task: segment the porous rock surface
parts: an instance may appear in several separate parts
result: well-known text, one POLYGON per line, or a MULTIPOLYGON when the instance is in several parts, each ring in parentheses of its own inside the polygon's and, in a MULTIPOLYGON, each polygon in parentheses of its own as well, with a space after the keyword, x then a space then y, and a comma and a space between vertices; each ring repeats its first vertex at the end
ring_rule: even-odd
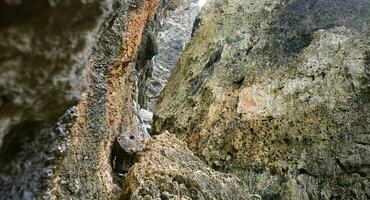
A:
POLYGON ((103 0, 82 1, 78 0, 50 1, 44 0, 36 1, 11 0, 0 2, 0 111, 0 199, 33 199, 43 197, 42 192, 48 183, 46 180, 51 176, 52 172, 51 164, 59 152, 64 150, 64 146, 53 145, 60 136, 65 137, 65 129, 75 116, 74 110, 70 109, 66 114, 67 109, 78 102, 87 84, 87 62, 98 39, 101 31, 105 29, 112 13, 115 1, 103 0), (58 118, 64 123, 56 125, 58 118))
POLYGON ((150 137, 141 124, 141 120, 138 115, 139 108, 136 102, 137 96, 137 74, 135 63, 139 50, 144 29, 154 17, 157 10, 162 8, 164 3, 159 0, 146 0, 141 2, 139 6, 127 7, 125 2, 120 2, 115 9, 116 13, 111 22, 111 27, 103 33, 102 37, 89 61, 90 79, 87 91, 83 94, 84 98, 76 107, 77 116, 71 128, 67 143, 68 147, 64 154, 63 162, 58 165, 52 184, 49 189, 56 199, 115 199, 119 197, 121 192, 122 175, 130 168, 130 160, 135 152, 140 150, 140 144, 142 140, 150 137), (123 151, 118 150, 113 144, 117 140, 123 151))
POLYGON ((145 149, 136 156, 136 164, 132 167, 127 175, 126 182, 123 187, 122 199, 189 199, 187 200, 196 199, 251 199, 245 184, 237 178, 231 175, 220 173, 208 167, 187 148, 185 143, 179 140, 174 136, 167 133, 163 133, 146 142, 145 149))
POLYGON ((290 199, 370 199, 370 193, 370 75, 369 34, 370 2, 366 0, 338 1, 332 0, 211 0, 191 28, 197 8, 193 0, 89 0, 37 1, 7 0, 0 3, 0 111, 0 199, 290 199), (158 95, 176 61, 177 66, 160 98, 154 113, 154 125, 150 131, 151 111, 156 103, 158 95), (178 62, 177 59, 190 36, 194 36, 178 62), (161 134, 151 139, 149 133, 161 134))
MULTIPOLYGON (((144 116, 140 116, 139 92, 145 90, 146 85, 140 85, 140 61, 153 58, 152 51, 147 51, 144 47, 156 44, 145 45, 147 32, 154 33, 153 37, 157 37, 159 29, 164 30, 179 27, 177 23, 186 22, 187 29, 176 32, 180 41, 189 40, 192 24, 198 9, 195 4, 187 5, 188 1, 144 0, 106 1, 102 0, 80 1, 45 1, 29 2, 21 1, 1 1, 0 6, 1 15, 0 30, 0 70, 0 104, 1 108, 0 125, 0 199, 114 199, 120 196, 122 183, 136 153, 142 149, 142 141, 150 137, 146 129, 152 118, 150 111, 144 116), (170 16, 173 24, 168 25, 170 16), (186 18, 179 17, 186 12, 186 18), (167 23, 162 24, 165 18, 167 23)), ((173 49, 177 56, 185 45, 178 41, 181 48, 173 49)), ((173 67, 177 58, 172 58, 171 63, 173 67)))
POLYGON ((215 170, 236 175, 247 184, 250 193, 259 195, 264 199, 370 199, 370 191, 370 48, 369 43, 370 29, 370 2, 361 0, 345 1, 323 0, 213 0, 206 7, 200 18, 201 22, 161 95, 154 113, 153 132, 160 133, 167 130, 186 143, 193 152, 215 170))
POLYGON ((163 12, 163 8, 168 1, 153 0, 115 1, 94 0, 90 1, 45 1, 36 2, 16 1, 1 1, 0 6, 1 14, 0 39, 0 68, 2 72, 0 76, 1 113, 0 122, 0 199, 111 199, 119 196, 121 188, 119 182, 115 180, 117 174, 112 170, 113 162, 124 163, 120 151, 112 151, 112 144, 118 136, 126 139, 129 133, 134 135, 137 142, 149 137, 138 114, 140 108, 136 102, 138 90, 135 63, 140 46, 144 29, 157 13, 163 12), (77 107, 66 109, 78 103, 77 107))

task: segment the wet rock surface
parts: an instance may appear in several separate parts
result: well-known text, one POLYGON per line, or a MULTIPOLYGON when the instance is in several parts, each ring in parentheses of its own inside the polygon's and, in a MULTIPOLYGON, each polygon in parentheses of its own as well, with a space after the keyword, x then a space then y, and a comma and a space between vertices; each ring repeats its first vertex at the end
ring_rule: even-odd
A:
POLYGON ((366 1, 302 1, 298 0, 282 1, 220 1, 216 0, 209 4, 200 17, 201 22, 160 97, 154 113, 153 133, 160 133, 167 130, 185 142, 192 151, 215 170, 234 174, 247 183, 250 193, 259 195, 264 199, 369 199, 370 178, 368 172, 370 149, 366 142, 369 135, 370 126, 369 93, 370 84, 369 73, 369 17, 370 3, 366 1))

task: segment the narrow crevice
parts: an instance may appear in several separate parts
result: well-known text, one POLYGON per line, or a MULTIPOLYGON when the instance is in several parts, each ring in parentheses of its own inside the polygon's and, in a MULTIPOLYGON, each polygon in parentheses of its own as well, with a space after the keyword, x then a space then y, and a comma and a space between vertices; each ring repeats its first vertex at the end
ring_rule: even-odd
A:
POLYGON ((136 137, 134 133, 126 132, 121 135, 115 139, 112 146, 111 158, 111 165, 116 178, 120 186, 122 184, 127 173, 130 168, 134 163, 134 158, 136 154, 137 153, 143 150, 144 147, 141 140, 136 137))

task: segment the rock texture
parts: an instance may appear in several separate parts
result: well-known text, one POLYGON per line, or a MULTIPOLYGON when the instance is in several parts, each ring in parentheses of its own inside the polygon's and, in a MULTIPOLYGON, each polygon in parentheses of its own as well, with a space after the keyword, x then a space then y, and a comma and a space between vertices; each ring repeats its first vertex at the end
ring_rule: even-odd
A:
POLYGON ((199 199, 251 199, 251 195, 247 192, 247 186, 241 181, 233 176, 214 171, 208 167, 187 148, 185 143, 177 139, 172 135, 165 133, 155 137, 151 140, 146 142, 146 146, 144 150, 136 156, 136 164, 132 167, 127 175, 126 181, 121 199, 199 199))
POLYGON ((51 164, 63 146, 55 147, 56 151, 51 152, 53 144, 59 140, 59 136, 65 136, 65 128, 74 117, 73 108, 62 117, 66 110, 79 101, 87 83, 87 62, 101 32, 107 25, 107 21, 113 11, 114 1, 104 0, 78 1, 74 0, 54 1, 41 0, 32 2, 20 0, 14 1, 0 1, 0 4, 0 101, 0 199, 30 199, 41 198, 44 189, 51 174, 51 164), (59 117, 64 124, 55 125, 59 117))
POLYGON ((370 60, 369 31, 370 2, 359 0, 348 1, 314 0, 280 0, 276 1, 264 0, 214 0, 209 3, 200 18, 202 22, 181 58, 161 96, 154 113, 154 133, 160 133, 167 130, 185 142, 192 151, 215 170, 234 174, 248 184, 250 193, 257 194, 266 199, 370 199, 370 141, 370 60))
POLYGON ((370 199, 370 3, 366 0, 211 0, 202 14, 196 18, 199 8, 195 0, 89 0, 37 1, 7 0, 0 3, 0 141, 0 199, 293 199, 370 199), (177 65, 159 99, 158 94, 176 63, 177 65), (158 134, 152 138, 149 133, 158 134))
POLYGON ((198 3, 197 5, 198 0, 172 0, 165 6, 166 10, 162 14, 162 20, 159 21, 159 25, 151 30, 152 35, 150 39, 154 49, 152 58, 148 60, 139 67, 142 74, 146 74, 139 84, 141 89, 139 96, 139 102, 142 108, 152 112, 159 96, 159 94, 166 84, 169 77, 186 45, 189 41, 191 36, 193 25, 200 10, 198 3))
POLYGON ((49 188, 56 199, 114 199, 119 197, 121 189, 122 176, 130 166, 130 160, 134 153, 139 150, 140 142, 150 136, 141 125, 141 121, 138 115, 139 110, 136 102, 137 94, 137 73, 135 67, 135 63, 139 50, 145 26, 152 20, 157 10, 163 6, 159 0, 147 0, 141 2, 140 6, 128 7, 122 2, 117 5, 115 17, 112 19, 110 28, 102 34, 102 37, 89 61, 90 80, 88 88, 82 101, 76 106, 77 117, 70 131, 68 147, 63 160, 56 171, 54 182, 49 188), (119 145, 124 148, 121 152, 113 144, 116 139, 119 145))
POLYGON ((72 105, 78 101, 86 83, 86 70, 85 66, 100 30, 103 26, 104 21, 112 11, 112 1, 91 1, 87 4, 82 1, 45 1, 34 3, 23 1, 1 1, 0 6, 1 19, 0 30, 0 49, 1 53, 0 62, 1 71, 0 78, 1 113, 0 124, 0 147, 5 136, 17 126, 32 121, 42 121, 46 119, 56 119, 60 116, 72 105))
POLYGON ((156 17, 146 28, 143 35, 141 45, 136 64, 136 68, 138 72, 138 82, 137 99, 140 109, 139 115, 144 122, 144 126, 150 134, 151 130, 152 118, 154 107, 161 91, 164 87, 182 52, 190 39, 193 27, 196 22, 196 17, 201 9, 198 4, 198 0, 172 0, 170 1, 166 1, 160 9, 156 13, 156 17))
MULTIPOLYGON (((199 9, 196 4, 189 1, 147 0, 107 1, 102 0, 82 1, 45 1, 31 3, 23 1, 4 1, 0 3, 1 18, 0 29, 0 67, 0 104, 1 108, 0 125, 0 199, 113 199, 120 196, 122 184, 129 169, 133 164, 133 159, 136 153, 142 150, 142 141, 150 137, 149 132, 153 113, 140 109, 139 94, 145 94, 146 88, 152 88, 146 82, 141 81, 142 63, 152 59, 155 54, 161 55, 161 63, 173 66, 184 47, 184 43, 189 40, 193 21, 199 9), (165 57, 165 53, 171 53, 172 58, 165 57), (171 31, 177 37, 165 38, 171 36, 171 31)), ((149 65, 151 71, 157 65, 149 65)))
POLYGON ((122 175, 131 165, 130 160, 134 154, 142 149, 141 140, 150 137, 139 113, 140 107, 138 103, 138 75, 135 64, 141 46, 143 33, 148 23, 157 23, 162 19, 170 1, 151 0, 121 1, 66 1, 40 1, 33 4, 21 1, 9 1, 1 2, 1 14, 2 18, 0 34, 0 47, 3 52, 0 57, 0 65, 2 72, 0 76, 1 115, 0 120, 0 199, 38 199, 42 198, 69 199, 92 199, 99 198, 108 199, 118 197, 121 189, 122 175), (75 108, 66 109, 78 103, 75 108), (4 145, 1 144, 4 136, 4 145))

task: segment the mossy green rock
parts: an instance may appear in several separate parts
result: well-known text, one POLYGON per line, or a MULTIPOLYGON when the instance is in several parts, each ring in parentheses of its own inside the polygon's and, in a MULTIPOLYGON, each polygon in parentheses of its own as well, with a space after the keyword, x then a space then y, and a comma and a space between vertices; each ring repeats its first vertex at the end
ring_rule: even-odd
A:
POLYGON ((210 166, 219 171, 235 174, 249 184, 250 193, 261 195, 263 199, 366 199, 370 197, 370 47, 370 2, 359 0, 348 1, 320 0, 313 1, 293 0, 264 1, 250 0, 232 0, 226 1, 216 0, 210 2, 201 16, 202 22, 180 60, 160 98, 156 108, 153 129, 158 133, 167 130, 188 144, 189 148, 210 166))

